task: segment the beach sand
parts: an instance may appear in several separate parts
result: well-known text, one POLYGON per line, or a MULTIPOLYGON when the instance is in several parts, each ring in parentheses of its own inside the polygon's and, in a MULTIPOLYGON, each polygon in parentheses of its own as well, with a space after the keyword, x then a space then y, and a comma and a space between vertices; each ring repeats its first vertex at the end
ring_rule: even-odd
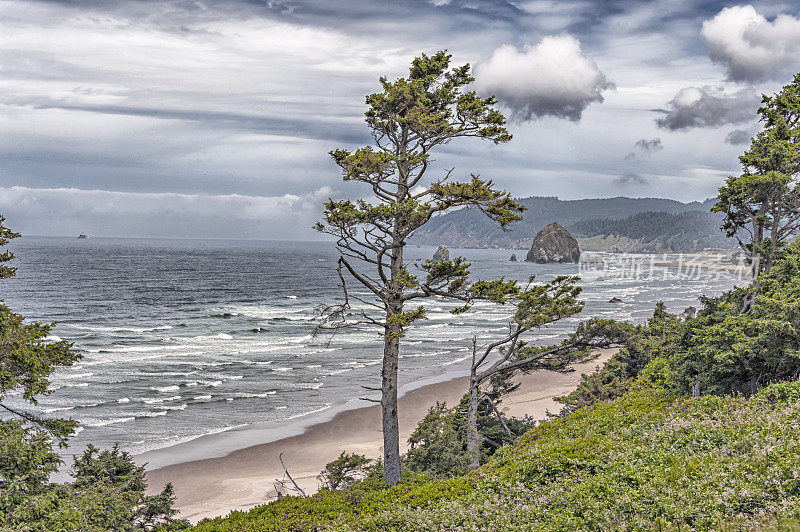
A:
MULTIPOLYGON (((204 518, 226 515, 232 510, 246 510, 276 498, 275 480, 285 476, 278 457, 281 452, 292 477, 309 495, 317 490, 317 476, 327 463, 337 458, 341 451, 354 452, 376 459, 382 455, 379 405, 339 412, 333 419, 310 427, 299 435, 235 451, 223 457, 191 461, 148 471, 147 478, 151 492, 157 492, 168 482, 172 482, 177 496, 176 508, 181 511, 180 516, 194 523, 204 518)), ((561 373, 543 371, 518 376, 522 385, 505 399, 500 407, 506 415, 520 417, 526 414, 536 419, 545 419, 548 411, 556 413, 562 408, 552 398, 570 393, 579 382, 581 374, 591 372, 611 356, 614 350, 606 350, 595 360, 575 366, 575 372, 561 373)), ((451 405, 458 401, 466 391, 468 381, 466 376, 417 388, 401 396, 399 402, 401 437, 401 452, 405 451, 406 440, 418 422, 437 401, 451 405)))

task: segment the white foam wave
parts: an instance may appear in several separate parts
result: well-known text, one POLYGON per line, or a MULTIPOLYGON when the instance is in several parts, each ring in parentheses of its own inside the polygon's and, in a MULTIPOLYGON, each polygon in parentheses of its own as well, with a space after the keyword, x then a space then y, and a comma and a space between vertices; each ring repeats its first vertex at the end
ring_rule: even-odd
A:
POLYGON ((181 395, 175 395, 175 396, 159 398, 146 398, 142 399, 142 402, 148 404, 156 404, 165 402, 178 400, 181 399, 181 395))
POLYGON ((70 374, 61 376, 61 378, 66 379, 73 379, 82 378, 92 376, 95 374, 88 372, 86 373, 70 374))
POLYGON ((330 403, 326 403, 325 405, 317 409, 298 414, 285 418, 285 420, 290 420, 294 419, 315 413, 323 411, 331 407, 333 405, 330 403))
POLYGON ((86 420, 82 422, 82 424, 91 427, 101 427, 110 425, 115 424, 123 423, 134 420, 136 417, 119 417, 106 420, 86 420))
POLYGON ((156 387, 152 387, 149 389, 162 393, 166 393, 175 391, 179 390, 179 385, 168 385, 170 386, 156 387))

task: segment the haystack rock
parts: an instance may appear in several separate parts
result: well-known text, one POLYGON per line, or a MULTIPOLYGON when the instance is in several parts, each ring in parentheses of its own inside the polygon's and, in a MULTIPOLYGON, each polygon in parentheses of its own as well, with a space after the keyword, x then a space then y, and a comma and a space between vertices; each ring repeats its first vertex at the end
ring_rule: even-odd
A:
POLYGON ((548 263, 575 263, 579 261, 580 257, 580 249, 577 241, 566 229, 555 221, 540 231, 535 237, 526 258, 527 262, 548 263))
POLYGON ((509 260, 509 261, 513 262, 517 262, 517 259, 516 254, 512 254, 509 260))
POLYGON ((449 260, 449 249, 444 245, 439 245, 436 251, 433 256, 433 261, 445 261, 449 260))

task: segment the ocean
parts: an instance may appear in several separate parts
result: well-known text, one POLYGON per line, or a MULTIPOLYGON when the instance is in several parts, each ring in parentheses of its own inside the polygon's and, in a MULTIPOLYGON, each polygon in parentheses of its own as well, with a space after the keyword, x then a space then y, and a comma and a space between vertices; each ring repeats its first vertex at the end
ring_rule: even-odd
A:
MULTIPOLYGON (((340 332, 334 336, 313 335, 319 306, 340 302, 342 295, 335 269, 337 253, 331 242, 308 242, 26 237, 13 242, 18 275, 2 282, 2 297, 11 308, 32 320, 56 321, 51 338, 71 341, 84 358, 74 366, 57 371, 52 380, 52 393, 31 410, 50 416, 71 417, 81 423, 70 449, 78 451, 90 442, 104 448, 115 443, 134 454, 160 449, 202 436, 271 422, 295 420, 342 405, 365 393, 361 386, 378 386, 382 346, 378 330, 366 326, 340 332)), ((732 271, 700 269, 694 257, 651 257, 596 254, 595 271, 581 270, 585 310, 578 316, 537 332, 533 341, 553 344, 580 320, 597 315, 641 322, 651 314, 656 302, 663 300, 672 312, 698 305, 698 295, 716 295, 740 282, 732 271), (616 296, 622 303, 609 303, 616 296)), ((471 336, 485 342, 504 333, 512 308, 482 302, 466 315, 454 316, 447 312, 457 304, 436 299, 425 302, 429 319, 409 331, 401 346, 400 382, 407 383, 465 372, 471 336)), ((580 273, 577 265, 545 265, 509 261, 512 250, 450 250, 470 260, 475 277, 527 280, 533 274, 539 280, 580 273)), ((408 246, 407 261, 431 258, 435 248, 408 246)))

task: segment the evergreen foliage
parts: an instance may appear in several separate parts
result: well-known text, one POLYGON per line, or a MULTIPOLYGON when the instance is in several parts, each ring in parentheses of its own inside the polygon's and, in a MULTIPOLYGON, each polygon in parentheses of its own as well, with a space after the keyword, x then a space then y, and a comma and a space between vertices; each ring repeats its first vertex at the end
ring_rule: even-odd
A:
POLYGON ((765 128, 752 139, 749 149, 739 158, 744 172, 739 176, 730 176, 719 190, 719 198, 712 210, 726 214, 723 228, 728 236, 736 238, 744 251, 761 259, 753 266, 757 270, 770 270, 775 252, 779 251, 800 227, 800 72, 794 76, 794 80, 774 96, 762 96, 762 105, 757 111, 765 128))

